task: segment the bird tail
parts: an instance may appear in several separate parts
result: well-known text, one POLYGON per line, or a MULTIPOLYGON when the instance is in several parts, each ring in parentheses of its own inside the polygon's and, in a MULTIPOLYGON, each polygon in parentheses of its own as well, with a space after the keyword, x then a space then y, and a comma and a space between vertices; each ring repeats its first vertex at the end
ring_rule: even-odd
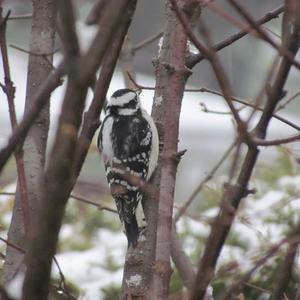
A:
POLYGON ((139 231, 136 217, 135 214, 132 218, 130 223, 124 221, 126 235, 128 240, 128 249, 131 245, 134 249, 137 245, 138 238, 139 236, 139 231))

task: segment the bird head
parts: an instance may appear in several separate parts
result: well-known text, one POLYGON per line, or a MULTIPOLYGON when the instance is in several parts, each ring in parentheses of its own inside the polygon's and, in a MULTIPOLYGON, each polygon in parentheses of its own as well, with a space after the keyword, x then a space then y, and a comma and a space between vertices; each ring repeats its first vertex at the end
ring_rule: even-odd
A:
POLYGON ((137 113, 141 108, 139 98, 139 93, 140 92, 129 89, 119 89, 113 93, 106 107, 107 112, 110 114, 121 115, 133 115, 137 113))

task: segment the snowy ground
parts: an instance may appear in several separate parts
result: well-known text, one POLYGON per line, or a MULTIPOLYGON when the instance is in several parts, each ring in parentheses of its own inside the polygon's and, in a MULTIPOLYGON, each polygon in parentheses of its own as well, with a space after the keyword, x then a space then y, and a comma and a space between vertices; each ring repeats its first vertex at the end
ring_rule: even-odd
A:
MULTIPOLYGON (((245 246, 245 249, 231 246, 225 246, 220 257, 219 266, 220 266, 233 260, 238 262, 238 271, 248 271, 254 264, 256 259, 262 255, 270 247, 281 241, 285 236, 291 222, 295 224, 299 223, 300 209, 300 197, 294 195, 299 194, 300 176, 286 177, 281 178, 278 182, 278 188, 269 191, 257 199, 250 197, 243 201, 240 210, 233 227, 232 231, 237 233, 245 246), (274 216, 279 209, 283 217, 280 223, 274 216), (289 195, 291 191, 294 196, 289 195), (291 217, 291 210, 293 213, 291 217)), ((62 270, 66 278, 77 285, 82 291, 80 299, 87 300, 102 299, 102 295, 101 288, 114 284, 120 287, 122 280, 122 267, 112 272, 106 267, 104 261, 110 256, 116 265, 122 266, 124 260, 126 249, 126 240, 124 234, 113 232, 107 229, 100 229, 93 240, 94 247, 84 251, 69 251, 57 254, 57 259, 62 270)), ((195 250, 198 244, 197 237, 206 237, 209 232, 209 227, 206 223, 195 220, 185 216, 177 225, 178 233, 189 232, 190 236, 184 237, 184 248, 188 254, 192 254, 195 250)), ((61 232, 61 238, 65 238, 74 235, 73 228, 69 225, 64 225, 61 232)), ((201 216, 210 217, 214 217, 218 211, 215 207, 204 212, 201 216)), ((59 277, 57 268, 53 266, 53 276, 59 277)), ((6 196, 1 196, 1 204, 10 198, 6 196)), ((9 225, 10 215, 5 217, 5 221, 9 225)), ((13 185, 6 189, 6 191, 14 191, 13 185)))

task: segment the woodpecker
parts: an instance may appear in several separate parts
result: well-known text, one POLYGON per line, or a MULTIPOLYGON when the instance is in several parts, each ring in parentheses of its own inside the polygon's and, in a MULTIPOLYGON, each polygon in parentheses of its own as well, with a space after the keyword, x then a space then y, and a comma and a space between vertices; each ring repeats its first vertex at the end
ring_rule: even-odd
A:
POLYGON ((157 164, 159 148, 159 143, 157 129, 152 118, 141 106, 139 96, 139 92, 129 89, 119 89, 113 93, 106 107, 106 115, 101 125, 98 140, 98 147, 104 161, 107 180, 110 187, 111 194, 115 201, 119 216, 128 240, 128 247, 136 247, 140 231, 147 226, 142 206, 143 196, 143 191, 140 184, 149 180, 155 169, 157 164))

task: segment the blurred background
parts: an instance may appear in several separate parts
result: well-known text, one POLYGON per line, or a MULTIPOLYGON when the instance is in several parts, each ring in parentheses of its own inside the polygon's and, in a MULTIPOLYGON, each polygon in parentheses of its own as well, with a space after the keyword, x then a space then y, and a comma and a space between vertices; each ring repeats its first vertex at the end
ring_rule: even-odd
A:
MULTIPOLYGON (((235 130, 229 110, 222 97, 206 93, 185 92, 184 96, 180 124, 179 150, 187 149, 178 169, 175 199, 178 205, 187 199, 200 182, 211 170, 234 139, 235 130), (210 110, 226 114, 205 113, 201 108, 201 102, 210 110)), ((86 285, 86 290, 93 289, 99 290, 99 278, 102 280, 101 287, 111 282, 120 282, 122 261, 126 243, 118 222, 118 218, 104 212, 99 219, 99 211, 78 203, 74 206, 74 200, 70 200, 67 212, 66 222, 61 234, 62 240, 59 250, 85 250, 100 240, 105 244, 111 236, 107 229, 115 232, 113 242, 108 245, 92 249, 80 257, 75 253, 67 254, 61 262, 69 277, 72 277, 72 260, 81 261, 82 279, 73 279, 79 282, 84 281, 85 272, 98 279, 95 283, 90 278, 86 285), (96 254, 98 260, 99 253, 107 258, 100 274, 87 268, 86 259, 96 254), (107 274, 102 270, 106 268, 110 271, 109 280, 105 281, 107 274), (84 224, 75 223, 82 217, 86 218, 84 224), (115 246, 121 241, 121 250, 115 246), (77 236, 77 240, 72 239, 75 231, 77 236), (101 233, 97 228, 102 228, 101 233)), ((233 88, 235 96, 250 102, 257 96, 265 81, 271 63, 275 56, 275 51, 265 43, 252 36, 247 36, 218 53, 233 88)), ((75 193, 94 201, 100 201, 114 207, 108 192, 102 161, 97 151, 95 138, 75 189, 75 193)), ((163 30, 165 21, 164 14, 164 1, 139 0, 137 8, 130 31, 131 40, 134 45, 163 30)), ((300 145, 296 143, 279 150, 274 147, 262 148, 258 166, 263 172, 254 174, 253 180, 261 179, 261 174, 270 176, 273 184, 278 177, 273 174, 277 171, 279 176, 284 174, 277 169, 282 168, 290 175, 295 175, 295 168, 289 164, 289 154, 297 161, 300 154, 300 145), (274 173, 274 166, 278 167, 274 173)), ((18 117, 23 116, 28 55, 11 47, 9 50, 12 79, 16 87, 16 96, 15 101, 18 117)), ((154 69, 152 63, 158 52, 158 39, 155 42, 136 52, 134 59, 134 67, 137 73, 137 82, 146 86, 155 86, 154 69)), ((212 207, 218 203, 222 185, 230 164, 228 158, 213 180, 195 200, 194 208, 201 210, 212 207)), ((214 12, 205 8, 201 16, 209 29, 215 44, 240 30, 214 12)), ((31 20, 9 20, 7 28, 7 44, 29 49, 31 20)), ((188 82, 188 87, 197 88, 203 87, 220 91, 211 68, 205 60, 196 65, 188 82)), ((76 0, 78 32, 83 50, 86 49, 95 32, 95 28, 86 26, 84 21, 94 1, 88 0, 76 0)), ((256 20, 281 5, 283 0, 242 0, 241 2, 256 20)), ((51 151, 51 142, 54 136, 64 90, 64 84, 51 95, 51 127, 48 151, 51 151)), ((1 104, 0 115, 0 146, 4 145, 10 132, 10 125, 5 95, 0 91, 1 104)), ((3 0, 4 12, 11 10, 11 16, 31 14, 31 0, 3 0)), ((4 191, 14 192, 16 180, 16 173, 13 159, 11 159, 0 179, 0 188, 4 191)), ((296 132, 285 124, 272 120, 268 137, 281 138, 296 132)), ((300 125, 300 110, 298 97, 279 114, 300 125)), ((5 231, 9 223, 11 207, 13 199, 1 196, 0 205, 6 212, 0 222, 5 231), (5 201, 10 201, 8 206, 5 201)), ((299 72, 292 70, 286 88, 288 98, 299 91, 299 72)), ((272 31, 271 36, 280 43, 281 25, 281 17, 268 22, 265 26, 272 31)), ((108 93, 108 97, 117 89, 124 87, 123 77, 118 67, 114 76, 108 93)), ((144 90, 141 96, 143 104, 150 113, 154 92, 144 90)), ((223 0, 214 1, 236 18, 240 19, 231 7, 223 0)), ((59 51, 55 56, 55 64, 61 59, 59 51)), ((249 110, 243 109, 242 116, 247 117, 249 110)), ((0 67, 0 81, 3 81, 3 71, 0 67)), ((88 104, 92 94, 89 90, 88 104)), ((83 299, 98 299, 91 296, 83 299)), ((106 299, 117 299, 109 295, 106 299)), ((56 48, 60 47, 58 39, 56 48)), ((260 115, 257 113, 253 121, 260 115)))
MULTIPOLYGON (((200 103, 204 103, 208 109, 223 112, 228 112, 228 108, 221 97, 205 93, 191 93, 185 92, 180 125, 180 144, 179 148, 188 150, 179 167, 176 200, 186 198, 219 158, 223 152, 232 142, 234 135, 234 129, 230 114, 225 115, 206 113, 201 110, 200 103), (183 182, 185 189, 179 188, 183 182)), ((220 51, 219 55, 228 77, 233 87, 234 95, 250 102, 256 97, 266 80, 267 73, 274 58, 275 52, 270 46, 252 36, 248 35, 225 49, 220 51)), ((133 46, 164 29, 164 1, 155 1, 139 0, 134 18, 130 31, 130 36, 133 46)), ((137 73, 137 80, 141 85, 155 86, 154 71, 152 61, 158 54, 158 39, 151 44, 136 52, 134 59, 134 67, 137 73)), ((18 116, 22 116, 24 103, 25 87, 28 55, 10 47, 11 66, 14 82, 17 88, 16 101, 18 116)), ((240 30, 209 9, 205 8, 202 13, 202 17, 211 33, 214 43, 221 41, 236 32, 240 30)), ((30 19, 26 20, 9 21, 7 32, 8 45, 14 45, 25 49, 29 49, 30 31, 30 19)), ((85 1, 75 0, 78 19, 77 25, 83 51, 86 49, 95 32, 95 28, 84 24, 85 19, 94 1, 85 1)), ((194 67, 193 73, 188 82, 189 86, 195 88, 204 87, 215 90, 219 90, 218 86, 211 68, 205 60, 194 67)), ((253 16, 257 19, 281 5, 282 1, 276 0, 255 0, 241 2, 253 16)), ((13 15, 31 14, 31 0, 10 0, 4 2, 4 10, 11 10, 13 15)), ((98 159, 98 154, 93 150, 81 175, 97 183, 99 179, 99 170, 95 166, 94 159, 98 159)), ((64 86, 53 93, 51 102, 52 116, 52 129, 49 135, 53 136, 57 117, 59 113, 64 86)), ((5 101, 3 101, 3 108, 0 112, 0 143, 5 141, 9 131, 9 120, 5 101)), ((289 133, 295 133, 289 127, 277 121, 273 121, 270 135, 276 137, 282 137, 289 133)), ((281 114, 297 122, 300 109, 297 98, 281 114)), ((278 41, 281 33, 281 17, 268 22, 265 26, 272 31, 271 36, 278 41)), ((288 91, 287 98, 297 92, 299 75, 292 71, 286 88, 288 91)), ((108 96, 115 90, 124 86, 122 76, 118 70, 113 79, 108 96)), ((240 19, 233 9, 224 0, 214 1, 236 19, 240 19)), ((145 106, 150 112, 153 93, 145 90, 141 96, 145 106)), ((263 149, 263 158, 274 155, 274 148, 263 149)), ((60 60, 59 52, 54 60, 60 60)), ((247 116, 249 111, 244 110, 243 114, 247 116)), ((102 167, 100 177, 103 179, 102 167)), ((58 40, 56 47, 60 47, 58 40)), ((293 150, 298 151, 294 146, 293 150)))

